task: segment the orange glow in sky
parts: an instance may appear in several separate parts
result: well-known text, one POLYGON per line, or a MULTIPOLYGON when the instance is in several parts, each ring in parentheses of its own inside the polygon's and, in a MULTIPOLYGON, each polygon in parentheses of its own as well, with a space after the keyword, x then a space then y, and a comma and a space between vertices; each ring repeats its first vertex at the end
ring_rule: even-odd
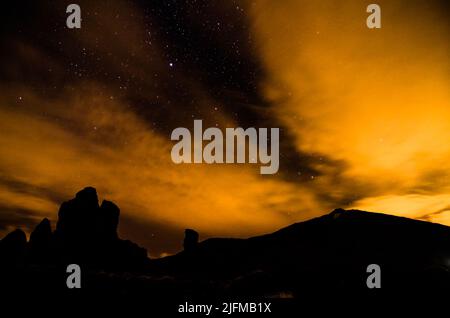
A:
MULTIPOLYGON (((55 221, 59 205, 87 185, 96 187, 100 197, 116 202, 122 210, 121 234, 146 246, 153 257, 179 249, 175 243, 165 243, 165 231, 180 233, 176 240, 181 240, 183 228, 196 228, 204 239, 209 236, 244 237, 273 231, 289 224, 325 214, 338 207, 377 211, 450 225, 450 115, 449 28, 447 19, 433 2, 379 1, 382 11, 382 29, 370 31, 365 24, 365 4, 352 1, 276 1, 260 0, 244 5, 254 45, 254 54, 260 60, 264 74, 258 84, 258 91, 269 106, 263 110, 257 105, 244 105, 269 117, 269 124, 282 125, 293 141, 289 150, 315 157, 309 164, 318 174, 305 179, 297 178, 304 171, 285 171, 273 176, 259 175, 259 168, 253 165, 174 165, 170 157, 172 142, 169 135, 153 128, 151 122, 160 110, 146 117, 130 108, 130 99, 116 92, 112 85, 94 78, 68 83, 51 96, 41 94, 32 86, 16 81, 0 81, 0 167, 1 235, 18 226, 28 231, 45 216, 55 221), (150 229, 137 231, 138 223, 150 229), (53 189, 47 196, 44 189, 53 189)), ((148 105, 168 102, 176 91, 168 93, 158 86, 154 74, 165 70, 167 63, 161 53, 163 44, 154 39, 150 53, 138 45, 146 35, 142 14, 137 8, 119 0, 117 7, 104 8, 98 23, 108 24, 120 6, 121 16, 133 15, 134 19, 126 19, 126 32, 113 25, 107 28, 86 22, 73 47, 97 51, 111 70, 145 84, 134 97, 145 100, 148 105), (133 52, 125 69, 118 70, 120 63, 133 52)), ((211 112, 211 105, 221 104, 204 84, 195 80, 190 70, 180 69, 176 80, 187 84, 198 101, 199 117, 222 128, 237 127, 241 124, 223 107, 211 112)), ((27 65, 34 71, 51 68, 58 77, 65 65, 51 57, 39 46, 18 38, 10 42, 20 65, 27 65)), ((167 132, 179 125, 189 127, 194 119, 179 115, 186 105, 173 101, 165 110, 167 132)), ((23 68, 12 63, 6 67, 11 77, 21 79, 23 68)), ((100 9, 87 3, 89 10, 100 9)), ((283 170, 283 155, 279 161, 283 170)))

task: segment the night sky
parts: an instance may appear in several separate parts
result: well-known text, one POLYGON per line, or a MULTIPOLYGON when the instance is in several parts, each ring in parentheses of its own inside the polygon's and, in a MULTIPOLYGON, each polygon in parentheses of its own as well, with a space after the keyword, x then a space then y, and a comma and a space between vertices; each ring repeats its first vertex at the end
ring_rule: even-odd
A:
POLYGON ((85 186, 96 186, 100 199, 113 200, 121 209, 120 234, 148 248, 149 254, 156 257, 181 249, 184 228, 197 228, 202 239, 213 236, 245 237, 270 232, 289 224, 327 213, 338 207, 384 212, 450 225, 450 129, 449 8, 445 1, 378 1, 382 11, 382 29, 371 30, 366 27, 368 1, 77 1, 81 8, 82 29, 67 29, 66 24, 66 6, 73 2, 56 1, 18 1, 3 5, 0 49, 0 236, 19 226, 29 233, 43 217, 49 217, 55 225, 59 205, 85 186), (203 127, 280 127, 280 171, 274 175, 259 175, 259 164, 198 165, 175 165, 170 158, 172 130, 178 127, 193 128, 193 119, 203 119, 203 127))

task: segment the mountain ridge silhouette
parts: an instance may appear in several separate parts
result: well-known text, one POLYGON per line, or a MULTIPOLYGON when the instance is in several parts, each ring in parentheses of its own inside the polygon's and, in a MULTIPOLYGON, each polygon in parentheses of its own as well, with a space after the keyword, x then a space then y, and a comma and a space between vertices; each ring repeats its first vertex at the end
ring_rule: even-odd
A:
POLYGON ((337 209, 328 214, 303 222, 295 223, 271 233, 245 239, 231 238, 210 238, 199 242, 199 234, 193 229, 185 230, 184 250, 174 255, 156 259, 149 259, 145 249, 130 241, 119 238, 117 231, 121 210, 112 202, 104 200, 99 206, 96 190, 90 186, 76 193, 75 198, 60 204, 56 229, 52 231, 50 221, 45 218, 32 232, 27 243, 24 231, 15 230, 0 241, 0 281, 14 290, 18 280, 29 287, 42 286, 51 293, 57 291, 66 291, 64 267, 71 263, 79 264, 89 275, 83 277, 86 294, 100 290, 107 293, 124 292, 129 294, 144 293, 160 297, 167 295, 232 295, 274 297, 295 297, 314 290, 357 290, 366 291, 367 265, 378 264, 382 268, 383 289, 414 289, 429 288, 450 289, 450 227, 438 224, 384 214, 354 210, 337 209))

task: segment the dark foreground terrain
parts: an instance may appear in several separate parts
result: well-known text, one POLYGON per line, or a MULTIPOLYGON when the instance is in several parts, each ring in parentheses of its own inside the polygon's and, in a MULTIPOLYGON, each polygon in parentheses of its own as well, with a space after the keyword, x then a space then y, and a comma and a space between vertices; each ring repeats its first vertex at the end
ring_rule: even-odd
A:
POLYGON ((46 218, 34 229, 28 242, 25 233, 19 229, 12 232, 0 241, 0 278, 2 293, 15 296, 38 295, 48 298, 77 296, 98 297, 146 298, 150 303, 169 299, 180 302, 194 299, 255 299, 274 300, 286 298, 295 300, 314 295, 340 295, 347 293, 370 296, 380 292, 426 294, 432 292, 447 294, 450 289, 450 228, 442 225, 376 213, 337 209, 329 214, 304 222, 293 224, 274 233, 246 239, 213 238, 198 243, 198 233, 193 230, 185 230, 184 250, 175 255, 159 259, 148 259, 146 250, 129 241, 120 239, 117 234, 120 210, 113 202, 104 201, 99 205, 95 188, 85 188, 73 199, 61 205, 55 231, 46 218), (67 289, 67 264, 78 264, 81 268, 82 289, 67 289), (381 269, 381 289, 369 289, 366 284, 368 264, 378 264, 381 269))

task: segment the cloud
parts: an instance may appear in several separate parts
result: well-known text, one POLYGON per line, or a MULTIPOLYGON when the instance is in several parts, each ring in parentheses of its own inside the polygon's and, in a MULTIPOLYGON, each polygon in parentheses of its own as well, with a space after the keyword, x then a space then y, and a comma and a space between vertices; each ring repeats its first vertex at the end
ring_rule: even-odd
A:
POLYGON ((256 166, 223 165, 219 166, 173 164, 170 159, 171 141, 154 132, 148 124, 127 108, 123 101, 110 99, 108 93, 89 82, 87 86, 64 92, 59 99, 46 100, 30 93, 22 94, 21 100, 0 100, 5 107, 0 111, 0 122, 2 129, 0 140, 1 149, 0 170, 15 180, 6 185, 3 202, 12 208, 33 210, 44 216, 55 218, 58 202, 41 191, 23 191, 23 188, 58 189, 59 193, 53 196, 67 200, 77 191, 88 184, 97 187, 100 196, 115 201, 127 217, 148 222, 157 222, 177 228, 195 227, 205 234, 243 236, 265 232, 287 224, 298 218, 301 205, 306 212, 313 211, 316 206, 312 197, 300 192, 297 186, 275 179, 264 179, 256 166), (20 186, 11 187, 12 183, 20 186))
POLYGON ((450 194, 425 195, 413 194, 409 194, 407 195, 389 195, 365 198, 354 203, 354 209, 364 209, 370 211, 384 212, 390 214, 394 214, 406 217, 444 224, 450 224, 450 207, 447 202, 450 202, 450 194))
MULTIPOLYGON (((271 102, 277 116, 288 128, 295 140, 295 146, 300 153, 310 153, 340 163, 340 166, 320 164, 312 165, 321 176, 314 185, 316 193, 331 193, 336 203, 348 201, 349 206, 356 205, 363 209, 373 207, 364 197, 383 200, 384 195, 401 199, 402 205, 393 204, 388 210, 394 214, 417 210, 418 202, 408 194, 423 189, 434 199, 446 200, 450 189, 449 184, 438 180, 448 180, 448 172, 427 180, 423 175, 432 174, 439 166, 443 172, 450 171, 450 144, 449 65, 448 22, 440 13, 440 2, 433 2, 381 1, 382 15, 382 29, 370 30, 364 25, 367 15, 364 3, 333 1, 312 2, 308 1, 260 1, 252 6, 253 26, 268 75, 261 88, 265 95, 271 102)), ((411 212, 410 217, 419 216, 411 212)))

